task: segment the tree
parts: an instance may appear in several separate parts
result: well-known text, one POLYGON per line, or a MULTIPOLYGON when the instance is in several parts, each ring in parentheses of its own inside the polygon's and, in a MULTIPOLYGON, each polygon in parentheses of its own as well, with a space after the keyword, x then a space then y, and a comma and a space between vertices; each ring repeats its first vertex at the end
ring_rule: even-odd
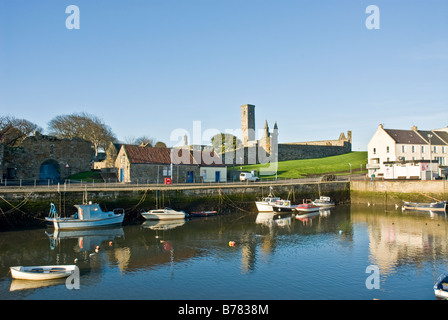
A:
POLYGON ((97 156, 99 147, 105 149, 110 142, 117 141, 110 127, 104 123, 101 119, 94 115, 83 112, 81 113, 76 113, 69 115, 61 115, 57 116, 48 123, 48 129, 51 135, 53 135, 59 138, 68 138, 66 139, 80 138, 88 141, 93 144, 96 156, 97 156))
POLYGON ((13 117, 5 116, 0 116, 0 143, 6 146, 15 146, 20 144, 23 140, 25 138, 35 131, 42 131, 42 128, 35 124, 27 120, 23 119, 18 119, 13 117))
POLYGON ((239 139, 235 136, 231 134, 225 133, 219 133, 221 134, 217 134, 211 138, 211 142, 213 147, 216 152, 220 153, 224 153, 229 151, 233 151, 241 147, 242 143, 240 139, 239 139))

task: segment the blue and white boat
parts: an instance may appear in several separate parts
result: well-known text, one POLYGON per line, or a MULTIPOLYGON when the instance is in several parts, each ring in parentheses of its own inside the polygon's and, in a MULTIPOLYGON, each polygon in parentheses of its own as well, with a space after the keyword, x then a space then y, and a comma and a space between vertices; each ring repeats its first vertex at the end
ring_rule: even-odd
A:
POLYGON ((99 205, 91 202, 87 204, 75 205, 78 211, 70 217, 61 217, 57 212, 53 203, 52 202, 49 216, 45 220, 52 223, 55 229, 80 229, 102 227, 117 225, 121 225, 125 217, 124 209, 114 209, 113 211, 103 212, 99 205))

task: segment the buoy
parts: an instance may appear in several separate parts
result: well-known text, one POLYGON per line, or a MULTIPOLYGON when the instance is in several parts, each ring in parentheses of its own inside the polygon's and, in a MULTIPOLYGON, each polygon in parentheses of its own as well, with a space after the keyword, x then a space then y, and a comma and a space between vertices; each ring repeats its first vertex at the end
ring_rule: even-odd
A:
POLYGON ((229 246, 234 247, 236 243, 234 242, 236 241, 229 241, 229 246))
POLYGON ((90 255, 89 253, 89 257, 91 257, 95 255, 95 253, 91 253, 90 255))
POLYGON ((112 246, 112 241, 109 241, 109 246, 112 246))
POLYGON ((74 263, 77 263, 78 262, 78 258, 75 258, 74 261, 74 263))
POLYGON ((341 230, 339 230, 339 234, 343 234, 343 231, 341 230))
POLYGON ((98 253, 100 249, 100 247, 98 246, 96 246, 95 251, 95 253, 98 253))

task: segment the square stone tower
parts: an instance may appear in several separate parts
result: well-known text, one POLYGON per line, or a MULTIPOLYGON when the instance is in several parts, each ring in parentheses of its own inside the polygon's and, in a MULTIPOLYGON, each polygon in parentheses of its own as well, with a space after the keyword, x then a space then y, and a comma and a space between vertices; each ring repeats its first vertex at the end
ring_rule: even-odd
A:
POLYGON ((255 105, 247 104, 241 106, 241 122, 242 140, 243 146, 248 146, 251 142, 255 141, 255 105))

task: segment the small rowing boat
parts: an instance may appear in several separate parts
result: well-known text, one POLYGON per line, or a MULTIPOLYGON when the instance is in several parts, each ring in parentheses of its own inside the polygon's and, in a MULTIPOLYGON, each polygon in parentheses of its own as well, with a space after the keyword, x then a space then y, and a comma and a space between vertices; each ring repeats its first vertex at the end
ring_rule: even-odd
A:
POLYGON ((409 210, 430 211, 440 211, 445 212, 446 208, 446 201, 441 201, 429 203, 416 203, 403 201, 402 210, 409 210))
POLYGON ((75 272, 76 265, 51 265, 49 266, 16 266, 10 267, 11 274, 12 278, 16 279, 29 280, 48 280, 53 279, 64 278, 69 276, 75 272))
POLYGON ((444 274, 440 275, 437 281, 434 285, 433 289, 436 297, 442 299, 448 299, 448 276, 447 274, 444 274))
POLYGON ((192 212, 189 214, 193 217, 204 217, 213 216, 217 215, 217 211, 202 211, 198 212, 192 212))

